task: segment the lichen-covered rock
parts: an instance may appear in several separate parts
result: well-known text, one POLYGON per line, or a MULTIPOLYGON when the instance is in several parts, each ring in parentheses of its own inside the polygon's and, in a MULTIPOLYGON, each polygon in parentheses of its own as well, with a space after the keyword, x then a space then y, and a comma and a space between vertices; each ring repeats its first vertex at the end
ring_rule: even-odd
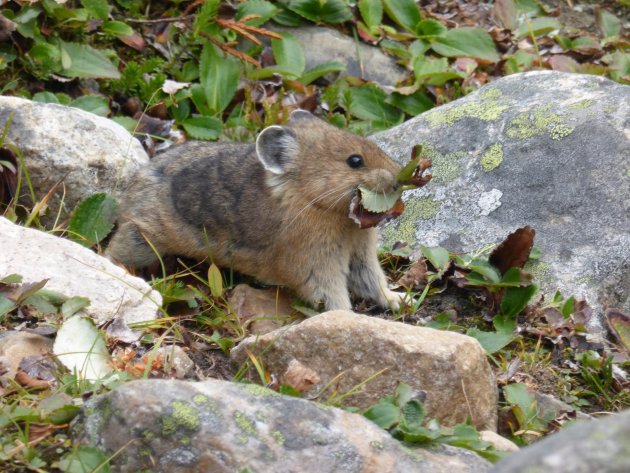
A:
POLYGON ((109 393, 89 400, 73 424, 74 437, 81 442, 98 448, 111 458, 113 470, 121 473, 144 471, 171 473, 197 472, 201 473, 266 472, 284 473, 303 472, 332 473, 348 472, 365 473, 482 473, 488 471, 490 464, 471 452, 451 447, 412 450, 404 447, 376 425, 359 415, 296 398, 283 396, 259 386, 212 380, 197 383, 165 380, 144 380, 128 383, 109 393))
POLYGON ((490 472, 495 473, 626 473, 630 471, 630 409, 618 415, 614 415, 598 420, 579 422, 526 448, 500 461, 490 472))
POLYGON ((142 279, 129 275, 126 271, 88 249, 76 243, 44 232, 15 225, 4 218, 0 217, 0 276, 19 273, 23 278, 23 283, 31 283, 48 279, 45 288, 60 293, 67 297, 82 296, 90 299, 90 305, 82 311, 101 324, 114 319, 118 322, 109 326, 116 331, 116 338, 128 341, 136 339, 139 335, 134 335, 125 325, 155 319, 162 302, 161 295, 155 291, 142 279))
POLYGON ((344 311, 330 311, 311 318, 291 327, 274 331, 259 337, 249 337, 231 351, 231 359, 237 364, 245 363, 248 351, 259 357, 267 370, 276 376, 280 383, 292 384, 286 379, 293 376, 292 366, 296 363, 307 373, 312 385, 305 395, 315 395, 333 381, 336 392, 347 393, 361 385, 359 392, 344 398, 344 404, 365 409, 385 396, 392 394, 400 381, 406 383, 414 389, 426 392, 425 404, 429 417, 438 419, 443 425, 453 425, 471 418, 473 425, 480 429, 496 430, 497 412, 497 393, 496 382, 483 349, 475 339, 457 333, 407 325, 344 311))
POLYGON ((435 109, 374 137, 375 141, 401 163, 408 161, 412 146, 421 142, 433 163, 433 179, 428 186, 408 193, 405 213, 396 221, 390 222, 382 233, 385 241, 405 240, 415 245, 444 246, 450 250, 467 252, 501 240, 519 226, 530 225, 537 231, 535 244, 542 249, 542 259, 527 266, 548 294, 560 289, 564 294, 586 298, 601 316, 603 306, 614 306, 630 311, 630 88, 600 77, 546 71, 511 75, 491 83, 471 95, 435 109))
MULTIPOLYGON (((39 103, 16 97, 0 96, 0 130, 4 130, 11 114, 13 115, 6 142, 15 144, 22 154, 37 196, 39 200, 50 191, 61 178, 65 184, 65 193, 63 200, 62 218, 68 215, 81 200, 97 192, 111 192, 126 180, 139 166, 148 164, 149 160, 140 143, 121 126, 113 121, 79 109, 53 104, 39 103)), ((48 203, 49 215, 41 220, 47 223, 53 223, 57 214, 64 192, 58 192, 48 203)))

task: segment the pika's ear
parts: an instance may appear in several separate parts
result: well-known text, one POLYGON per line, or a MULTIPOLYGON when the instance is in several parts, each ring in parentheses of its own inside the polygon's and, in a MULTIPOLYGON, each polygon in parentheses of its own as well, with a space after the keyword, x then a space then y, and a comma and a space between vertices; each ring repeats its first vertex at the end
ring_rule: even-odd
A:
POLYGON ((317 119, 317 117, 309 112, 305 110, 301 109, 296 109, 298 110, 294 110, 290 115, 290 119, 289 117, 290 122, 293 122, 301 120, 312 120, 317 119))
POLYGON ((275 174, 281 174, 285 173, 289 164, 297 157, 299 150, 299 146, 293 131, 287 128, 273 125, 266 128, 258 135, 256 142, 256 150, 258 158, 266 169, 275 174))

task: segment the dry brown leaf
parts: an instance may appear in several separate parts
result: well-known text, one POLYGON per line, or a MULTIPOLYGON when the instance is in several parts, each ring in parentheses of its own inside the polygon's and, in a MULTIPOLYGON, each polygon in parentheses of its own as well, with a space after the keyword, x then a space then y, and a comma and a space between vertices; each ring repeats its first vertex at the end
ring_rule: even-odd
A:
POLYGON ((535 234, 535 230, 528 226, 518 229, 509 235, 490 255, 489 262, 499 270, 504 275, 509 269, 515 267, 522 268, 527 261, 533 245, 535 234))

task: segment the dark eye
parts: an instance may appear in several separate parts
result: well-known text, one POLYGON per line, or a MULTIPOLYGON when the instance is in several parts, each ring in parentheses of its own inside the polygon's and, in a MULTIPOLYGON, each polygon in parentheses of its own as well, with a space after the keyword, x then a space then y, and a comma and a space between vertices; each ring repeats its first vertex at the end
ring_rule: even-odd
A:
POLYGON ((364 162, 362 156, 358 155, 351 155, 346 161, 348 165, 352 168, 358 168, 363 166, 364 162))

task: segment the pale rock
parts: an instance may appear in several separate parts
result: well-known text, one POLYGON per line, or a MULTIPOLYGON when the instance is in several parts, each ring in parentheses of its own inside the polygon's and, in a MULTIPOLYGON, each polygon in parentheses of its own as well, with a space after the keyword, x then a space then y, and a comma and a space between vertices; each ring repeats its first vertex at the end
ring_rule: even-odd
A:
POLYGON ((399 382, 404 382, 416 390, 425 391, 428 416, 447 426, 463 422, 470 417, 477 428, 496 430, 497 416, 497 391, 495 377, 487 361, 485 351, 475 339, 461 334, 393 322, 345 311, 331 311, 310 318, 294 326, 280 329, 259 337, 249 337, 232 350, 231 357, 234 363, 241 364, 248 360, 248 351, 261 359, 265 368, 283 383, 285 374, 294 359, 311 371, 310 380, 319 379, 307 393, 307 397, 315 396, 332 381, 337 394, 345 394, 365 382, 360 391, 344 399, 344 404, 365 409, 385 396, 393 393, 399 382))
POLYGON ((143 380, 130 382, 109 393, 89 399, 72 426, 75 441, 97 448, 110 459, 112 471, 127 473, 150 470, 155 473, 206 473, 261 472, 290 473, 303 472, 332 473, 348 472, 369 473, 485 473, 491 465, 473 452, 448 446, 412 448, 401 444, 380 428, 360 415, 293 397, 285 396, 256 385, 213 380, 196 383, 170 380, 143 380))
POLYGON ((514 452, 519 451, 519 447, 515 443, 493 431, 485 430, 480 432, 481 440, 488 442, 492 444, 495 450, 502 452, 514 452))
POLYGON ((177 379, 182 379, 188 377, 193 373, 195 366, 194 362, 192 361, 183 348, 177 345, 170 345, 166 346, 162 346, 157 350, 157 354, 163 357, 164 363, 164 373, 168 375, 174 373, 177 379))
MULTIPOLYGON (((18 226, 0 216, 0 277, 15 273, 23 276, 23 283, 31 283, 49 279, 44 288, 58 292, 68 297, 81 296, 89 298, 91 304, 81 311, 96 320, 99 325, 112 320, 120 320, 126 325, 155 319, 162 302, 161 295, 155 291, 142 279, 129 275, 126 271, 88 249, 74 242, 37 230, 18 226)), ((127 329, 118 333, 118 337, 123 341, 133 341, 140 335, 127 329)))
MULTIPOLYGON (((141 166, 148 164, 149 159, 138 140, 121 126, 113 121, 79 109, 60 105, 34 102, 18 97, 0 96, 0 130, 3 130, 12 112, 13 116, 6 141, 15 145, 22 154, 38 199, 42 198, 62 177, 65 184, 65 196, 60 190, 49 202, 49 215, 42 220, 48 224, 54 222, 59 208, 63 204, 61 215, 64 219, 81 200, 97 192, 112 192, 119 187, 141 166)), ((24 185, 22 191, 28 191, 24 185)))

